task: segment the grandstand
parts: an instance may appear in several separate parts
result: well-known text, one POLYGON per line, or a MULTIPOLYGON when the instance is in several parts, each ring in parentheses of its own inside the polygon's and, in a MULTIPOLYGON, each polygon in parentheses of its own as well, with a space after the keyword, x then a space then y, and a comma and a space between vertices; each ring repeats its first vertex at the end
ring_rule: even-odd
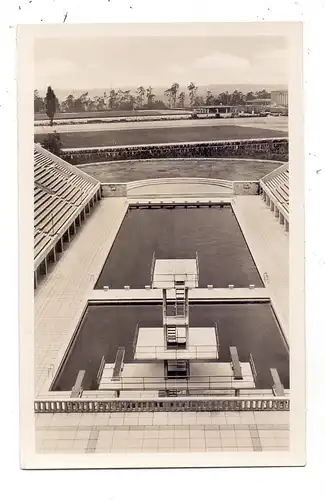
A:
MULTIPOLYGON (((288 235, 275 223, 268 206, 289 231, 289 164, 285 163, 260 180, 238 181, 208 178, 159 179, 102 184, 66 160, 81 164, 86 159, 103 161, 112 158, 112 148, 62 152, 63 160, 35 144, 34 159, 34 265, 35 287, 39 284, 35 302, 35 379, 36 449, 41 452, 92 452, 288 451, 290 395, 288 332, 288 235), (47 278, 52 287, 41 286, 40 276, 51 271, 48 266, 56 261, 57 252, 61 252, 95 205, 97 209, 62 260, 47 278), (167 333, 168 349, 163 346, 163 332, 167 333), (195 279, 183 279, 187 273, 194 273, 195 279), (209 272, 212 264, 217 272, 209 272), (173 277, 168 274, 174 265, 173 277)), ((134 148, 136 159, 171 156, 221 156, 248 158, 266 156, 268 160, 287 161, 288 143, 282 138, 238 143, 216 141, 207 145, 174 145, 182 150, 173 155, 173 146, 155 145, 153 152, 147 147, 134 148)), ((113 148, 119 160, 133 155, 129 149, 113 148)))
POLYGON ((101 198, 99 182, 41 147, 35 143, 34 148, 34 288, 37 287, 40 277, 48 273, 48 263, 56 261, 57 252, 63 252, 65 241, 70 241, 70 236, 76 232, 76 225, 80 226, 94 205, 101 198))
POLYGON ((284 225, 286 231, 289 231, 289 163, 285 163, 264 177, 260 180, 261 192, 263 199, 272 212, 274 212, 275 217, 279 219, 280 224, 284 225))

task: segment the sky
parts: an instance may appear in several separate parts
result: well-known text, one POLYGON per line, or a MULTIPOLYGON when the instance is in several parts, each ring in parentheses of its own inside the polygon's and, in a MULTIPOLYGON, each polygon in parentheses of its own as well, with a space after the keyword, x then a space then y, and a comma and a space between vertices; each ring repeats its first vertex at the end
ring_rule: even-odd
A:
POLYGON ((191 80, 199 85, 220 84, 252 84, 287 85, 288 76, 286 38, 277 36, 207 37, 111 37, 55 38, 43 38, 35 41, 34 60, 35 88, 42 92, 49 84, 55 89, 83 90, 85 89, 148 86, 170 86, 174 81, 186 86, 191 80))

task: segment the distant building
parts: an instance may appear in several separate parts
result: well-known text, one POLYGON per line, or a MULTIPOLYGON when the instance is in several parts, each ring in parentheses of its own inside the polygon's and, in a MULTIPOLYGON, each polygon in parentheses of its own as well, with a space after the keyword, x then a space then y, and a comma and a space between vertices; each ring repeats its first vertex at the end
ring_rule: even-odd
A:
POLYGON ((286 90, 280 90, 276 91, 271 91, 271 101, 272 105, 277 106, 288 106, 288 91, 286 90))
POLYGON ((248 113, 255 114, 263 113, 266 109, 270 107, 271 103, 271 99, 254 99, 252 100, 248 100, 246 101, 246 105, 244 107, 244 112, 248 113))

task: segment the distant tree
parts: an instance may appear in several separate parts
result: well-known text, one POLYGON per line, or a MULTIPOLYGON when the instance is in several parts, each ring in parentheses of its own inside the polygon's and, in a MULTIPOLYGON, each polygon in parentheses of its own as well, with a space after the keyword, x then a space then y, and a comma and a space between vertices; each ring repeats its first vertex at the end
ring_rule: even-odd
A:
POLYGON ((244 104, 245 102, 244 98, 242 93, 237 90, 236 90, 231 94, 229 94, 229 103, 234 106, 236 106, 244 104))
POLYGON ((118 96, 117 92, 113 89, 112 88, 109 94, 108 102, 110 110, 111 109, 115 109, 117 106, 118 100, 118 96))
POLYGON ((172 104, 173 107, 176 107, 177 94, 179 89, 179 85, 176 81, 175 83, 173 83, 170 90, 171 90, 172 104))
POLYGON ((50 133, 43 141, 41 145, 46 149, 59 157, 61 149, 62 145, 60 136, 61 135, 56 132, 52 133, 50 133))
POLYGON ((74 98, 69 100, 69 112, 83 112, 87 111, 92 108, 92 102, 90 98, 88 96, 88 92, 81 94, 78 98, 74 99, 74 98))
POLYGON ((211 106, 215 104, 215 99, 211 91, 210 92, 208 89, 206 98, 205 103, 207 106, 211 106))
POLYGON ((190 82, 187 87, 187 88, 189 92, 190 105, 192 108, 195 104, 195 101, 197 93, 197 91, 198 87, 192 82, 190 82))
POLYGON ((270 99, 271 97, 271 93, 267 92, 264 88, 263 90, 256 92, 256 97, 259 99, 270 99))
POLYGON ((104 108, 107 109, 108 107, 108 96, 106 91, 105 91, 103 96, 104 108))
POLYGON ((38 90, 34 90, 34 112, 36 113, 40 113, 45 111, 45 103, 43 98, 41 97, 40 96, 38 90))
POLYGON ((46 113, 50 120, 50 127, 51 125, 52 127, 55 114, 57 107, 57 98, 51 86, 47 87, 47 91, 45 99, 46 109, 46 113))
POLYGON ((172 105, 172 90, 173 89, 169 88, 164 91, 164 96, 168 97, 167 98, 168 107, 171 107, 172 105))
POLYGON ((180 93, 178 99, 178 105, 180 108, 184 108, 185 104, 185 93, 184 91, 180 93))
POLYGON ((70 112, 74 110, 74 104, 75 100, 73 95, 71 94, 69 94, 63 102, 62 100, 61 106, 61 110, 64 112, 70 112))
POLYGON ((155 96, 152 91, 154 89, 150 86, 146 89, 147 105, 148 109, 151 109, 153 105, 153 103, 155 96))
POLYGON ((105 101, 103 96, 95 96, 94 101, 95 107, 95 111, 104 111, 105 109, 105 101))
POLYGON ((144 99, 146 92, 145 88, 143 86, 139 86, 137 89, 137 93, 136 102, 139 107, 142 108, 144 103, 144 99))
POLYGON ((226 105, 230 105, 231 101, 231 96, 227 91, 219 94, 217 98, 218 104, 226 105))
POLYGON ((251 91, 249 92, 245 95, 245 101, 247 101, 254 100, 256 97, 255 93, 251 91))
POLYGON ((194 99, 192 106, 196 107, 200 106, 204 106, 205 105, 205 101, 203 97, 198 95, 199 96, 195 96, 194 99))
POLYGON ((164 102, 161 100, 153 100, 152 104, 151 105, 151 109, 167 109, 165 102, 164 102))

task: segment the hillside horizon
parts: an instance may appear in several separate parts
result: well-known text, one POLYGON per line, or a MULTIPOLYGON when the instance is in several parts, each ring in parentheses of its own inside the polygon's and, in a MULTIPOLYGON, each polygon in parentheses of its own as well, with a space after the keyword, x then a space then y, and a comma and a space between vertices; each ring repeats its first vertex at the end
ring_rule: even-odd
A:
MULTIPOLYGON (((211 91, 214 94, 219 94, 223 92, 227 92, 231 93, 236 90, 245 94, 251 91, 256 92, 264 89, 269 92, 273 90, 288 90, 288 86, 285 84, 277 84, 279 85, 271 84, 236 84, 238 85, 230 84, 198 84, 198 94, 206 94, 207 91, 211 91)), ((138 87, 121 85, 122 86, 115 86, 105 88, 81 89, 61 89, 53 87, 55 93, 59 100, 63 100, 70 94, 74 95, 75 97, 87 92, 90 97, 100 96, 104 94, 104 92, 109 93, 111 89, 130 90, 134 95, 138 87)), ((152 87, 156 100, 165 99, 164 93, 168 86, 169 85, 152 87)), ((180 85, 178 93, 184 91, 188 92, 186 85, 180 85)), ((42 97, 46 95, 46 88, 41 89, 37 89, 42 97)), ((144 85, 145 88, 148 87, 144 85)))

